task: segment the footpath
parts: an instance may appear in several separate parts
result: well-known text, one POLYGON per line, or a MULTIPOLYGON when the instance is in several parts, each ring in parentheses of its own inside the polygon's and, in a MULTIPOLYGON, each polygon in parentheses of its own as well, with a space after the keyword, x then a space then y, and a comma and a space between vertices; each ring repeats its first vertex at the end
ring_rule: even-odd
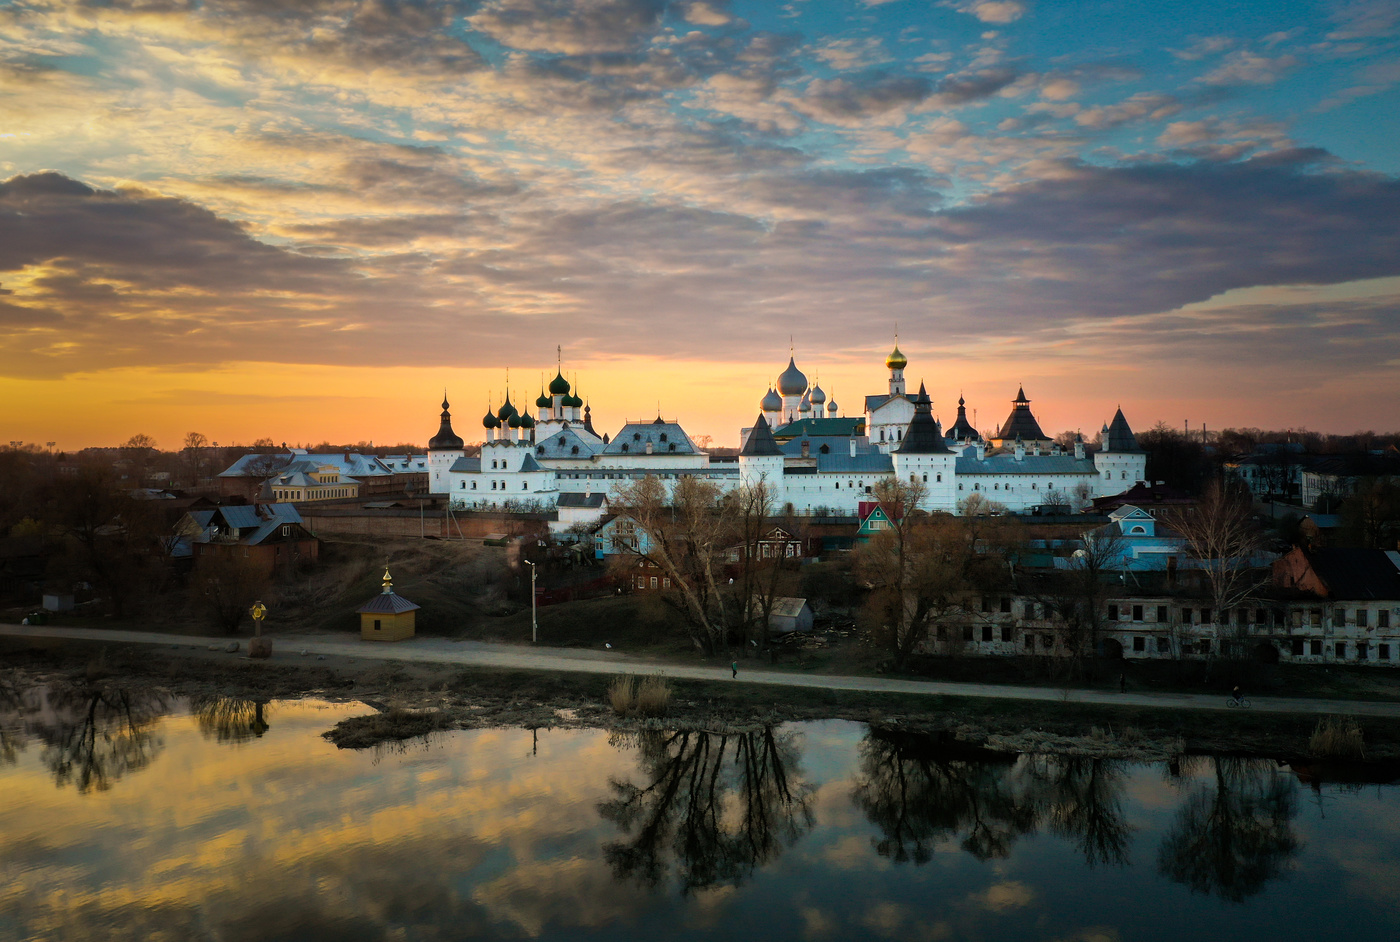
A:
MULTIPOLYGON (((736 678, 728 667, 668 663, 611 651, 566 649, 429 638, 418 638, 396 643, 367 643, 352 637, 288 633, 276 633, 271 663, 288 664, 304 663, 306 657, 342 658, 386 662, 410 662, 482 667, 603 674, 653 674, 680 679, 854 691, 1152 707, 1168 709, 1226 710, 1225 698, 1217 694, 1130 693, 1053 687, 1038 687, 785 672, 752 668, 741 662, 736 678)), ((0 637, 161 646, 168 648, 206 650, 212 646, 222 647, 234 639, 106 629, 0 624, 0 637)), ((1333 714, 1400 718, 1400 703, 1353 700, 1251 697, 1252 711, 1298 715, 1333 714)), ((239 639, 240 652, 246 650, 246 639, 239 639)))

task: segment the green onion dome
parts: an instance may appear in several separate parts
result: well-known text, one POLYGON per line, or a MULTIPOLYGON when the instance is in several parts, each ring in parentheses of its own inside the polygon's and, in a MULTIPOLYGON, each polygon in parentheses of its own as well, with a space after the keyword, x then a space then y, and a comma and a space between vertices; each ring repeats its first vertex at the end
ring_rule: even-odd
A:
POLYGON ((549 391, 551 395, 567 395, 571 388, 569 382, 562 376, 562 372, 558 372, 556 376, 549 384, 549 391))
POLYGON ((501 424, 500 420, 488 409, 482 421, 483 427, 489 429, 500 428, 501 424))
POLYGON ((536 398, 535 405, 539 408, 548 408, 552 406, 552 401, 551 397, 542 391, 539 397, 536 398))
POLYGON ((507 393, 507 398, 496 414, 499 419, 503 422, 507 421, 510 417, 517 414, 517 411, 511 402, 507 393))

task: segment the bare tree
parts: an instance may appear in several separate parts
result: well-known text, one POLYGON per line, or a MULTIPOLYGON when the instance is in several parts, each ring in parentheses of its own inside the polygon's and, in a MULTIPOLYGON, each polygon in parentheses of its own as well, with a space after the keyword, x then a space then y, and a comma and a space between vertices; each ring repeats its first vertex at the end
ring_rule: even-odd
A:
MULTIPOLYGON (((1264 546, 1264 536, 1254 517, 1252 499, 1247 489, 1237 482, 1217 478, 1211 483, 1194 512, 1177 515, 1170 523, 1181 537, 1189 554, 1202 571, 1211 602, 1215 640, 1212 646, 1212 657, 1220 651, 1224 625, 1230 611, 1255 599, 1264 578, 1254 558, 1264 546)), ((1246 628, 1236 619, 1235 642, 1244 639, 1246 628)), ((1243 644, 1233 644, 1234 653, 1243 653, 1243 644)))
POLYGON ((265 483, 285 468, 290 462, 290 456, 271 453, 263 453, 251 457, 244 467, 244 474, 248 481, 250 499, 256 500, 261 494, 265 483))
MULTIPOLYGON (((866 604, 886 633, 896 667, 900 667, 934 635, 944 633, 948 625, 972 615, 975 601, 994 584, 1004 583, 1008 565, 998 550, 999 534, 983 530, 974 519, 954 517, 945 513, 929 514, 916 509, 926 496, 924 486, 918 481, 905 482, 892 478, 877 483, 873 492, 890 522, 856 552, 857 575, 871 590, 866 604)), ((951 641, 944 653, 958 650, 951 641)))
POLYGON ((610 506, 639 533, 639 539, 619 545, 630 558, 647 560, 670 579, 672 589, 661 596, 686 619, 693 644, 709 656, 724 648, 735 612, 730 611, 720 587, 722 562, 725 550, 735 542, 735 500, 726 500, 717 484, 695 476, 685 476, 676 481, 668 502, 665 485, 653 474, 642 478, 619 483, 609 498, 610 506))
POLYGON ((786 557, 780 553, 764 557, 765 538, 772 532, 773 488, 762 478, 757 483, 740 487, 730 495, 737 508, 735 519, 741 537, 738 604, 739 608, 739 626, 746 649, 767 647, 769 635, 768 628, 786 557))
POLYGON ((192 584, 192 590, 196 598, 201 601, 219 628, 227 634, 234 633, 252 605, 266 589, 269 580, 259 566, 249 558, 214 552, 201 557, 192 584))
POLYGON ((209 442, 206 436, 198 432, 190 431, 184 438, 183 456, 185 464, 189 472, 191 483, 195 485, 201 484, 206 476, 209 442))

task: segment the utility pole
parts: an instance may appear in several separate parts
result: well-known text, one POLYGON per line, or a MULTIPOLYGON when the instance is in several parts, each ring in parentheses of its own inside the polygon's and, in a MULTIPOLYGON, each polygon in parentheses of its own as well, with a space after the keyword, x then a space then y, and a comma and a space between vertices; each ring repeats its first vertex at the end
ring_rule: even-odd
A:
POLYGON ((528 560, 523 560, 531 569, 530 585, 531 593, 532 625, 532 643, 537 643, 538 639, 537 606, 535 589, 536 579, 536 564, 528 560))

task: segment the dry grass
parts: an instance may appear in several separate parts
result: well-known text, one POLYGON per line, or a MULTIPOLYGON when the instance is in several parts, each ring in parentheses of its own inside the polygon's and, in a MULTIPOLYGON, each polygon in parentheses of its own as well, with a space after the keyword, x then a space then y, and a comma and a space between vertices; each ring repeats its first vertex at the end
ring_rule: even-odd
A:
POLYGON ((653 675, 640 679, 635 676, 625 675, 614 679, 608 690, 609 701, 614 713, 621 716, 662 717, 668 710, 671 692, 669 685, 663 677, 653 675))
POLYGON ((339 748, 360 749, 391 741, 398 741, 425 736, 452 727, 451 718, 441 710, 428 710, 420 711, 395 708, 382 713, 347 718, 322 735, 339 748))
POLYGON ((1309 751, 1315 757, 1324 758, 1365 759, 1365 754, 1362 729, 1354 717, 1328 717, 1320 720, 1309 741, 1309 751))

